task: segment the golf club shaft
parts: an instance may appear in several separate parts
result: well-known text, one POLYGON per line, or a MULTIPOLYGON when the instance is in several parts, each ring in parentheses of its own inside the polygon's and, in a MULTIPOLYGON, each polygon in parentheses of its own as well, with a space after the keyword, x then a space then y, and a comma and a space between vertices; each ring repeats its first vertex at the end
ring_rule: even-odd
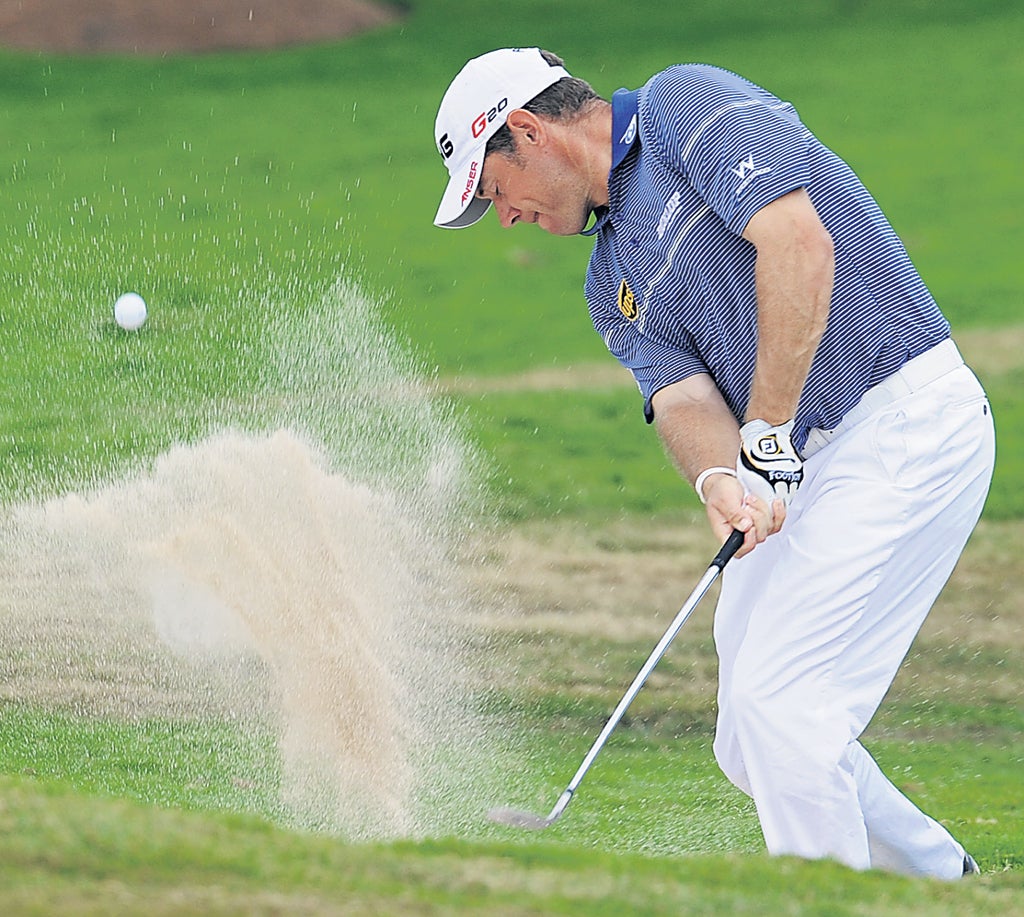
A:
POLYGON ((547 818, 548 824, 558 818, 571 800, 573 794, 610 735, 677 634, 728 562, 744 542, 744 534, 734 530, 716 556, 630 685, 585 757, 577 771, 547 818))

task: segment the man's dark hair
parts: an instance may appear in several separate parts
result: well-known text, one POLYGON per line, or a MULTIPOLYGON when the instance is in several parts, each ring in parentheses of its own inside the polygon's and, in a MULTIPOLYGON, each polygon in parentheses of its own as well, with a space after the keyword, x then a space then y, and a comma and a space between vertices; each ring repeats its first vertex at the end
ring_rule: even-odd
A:
MULTIPOLYGON (((522 106, 523 110, 554 120, 569 120, 577 115, 591 102, 601 98, 586 81, 572 77, 563 77, 522 106)), ((516 154, 516 142, 506 123, 488 141, 485 151, 485 157, 492 153, 499 153, 513 159, 516 154)), ((550 66, 564 66, 563 60, 550 51, 542 50, 541 55, 550 66)))

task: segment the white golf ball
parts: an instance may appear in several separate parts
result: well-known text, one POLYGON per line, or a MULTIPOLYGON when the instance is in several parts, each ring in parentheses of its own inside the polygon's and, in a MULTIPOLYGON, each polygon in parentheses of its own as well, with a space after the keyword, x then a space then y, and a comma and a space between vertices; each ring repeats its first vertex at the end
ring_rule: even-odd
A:
POLYGON ((143 325, 147 317, 147 309, 145 301, 138 293, 129 292, 120 296, 116 301, 114 307, 114 315, 116 323, 123 329, 131 331, 136 330, 143 325))

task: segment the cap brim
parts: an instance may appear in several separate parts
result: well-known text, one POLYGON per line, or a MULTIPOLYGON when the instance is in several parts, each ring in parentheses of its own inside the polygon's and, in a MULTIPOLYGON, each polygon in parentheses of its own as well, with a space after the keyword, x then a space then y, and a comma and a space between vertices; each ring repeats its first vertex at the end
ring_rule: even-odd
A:
POLYGON ((490 201, 476 196, 483 164, 484 152, 482 148, 477 155, 471 156, 465 165, 452 173, 433 223, 442 228, 463 228, 473 225, 483 217, 490 205, 490 201))

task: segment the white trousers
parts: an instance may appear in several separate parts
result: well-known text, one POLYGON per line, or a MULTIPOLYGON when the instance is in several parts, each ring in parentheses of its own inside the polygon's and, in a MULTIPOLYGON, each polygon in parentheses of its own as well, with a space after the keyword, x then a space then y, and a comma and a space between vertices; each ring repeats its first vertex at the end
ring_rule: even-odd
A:
POLYGON ((994 460, 994 429, 985 393, 970 370, 962 365, 878 408, 825 443, 805 463, 805 478, 781 531, 725 570, 713 628, 720 661, 719 712, 714 752, 725 775, 754 799, 768 850, 771 854, 834 859, 858 869, 876 868, 948 879, 961 878, 964 849, 941 825, 923 813, 886 778, 858 740, 884 696, 932 604, 948 578, 980 514, 989 487, 994 460))

